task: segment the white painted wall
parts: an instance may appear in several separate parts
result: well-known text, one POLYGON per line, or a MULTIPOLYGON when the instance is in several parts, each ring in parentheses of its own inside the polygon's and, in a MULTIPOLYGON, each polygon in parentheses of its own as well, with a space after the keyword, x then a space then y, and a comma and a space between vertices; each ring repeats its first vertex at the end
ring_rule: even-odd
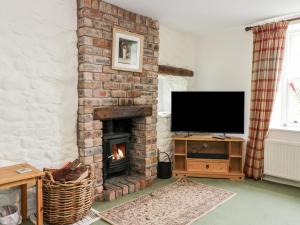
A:
POLYGON ((194 47, 197 46, 198 41, 196 37, 189 34, 184 33, 174 30, 168 28, 162 25, 160 27, 160 43, 159 60, 159 64, 163 65, 167 65, 184 68, 189 69, 194 71, 194 78, 186 78, 188 85, 188 89, 192 88, 193 81, 197 75, 197 49, 194 47))
POLYGON ((247 138, 249 119, 250 106, 251 82, 252 52, 252 32, 246 32, 242 27, 225 31, 221 31, 217 33, 214 33, 204 36, 198 38, 197 76, 195 77, 193 89, 201 91, 245 91, 245 133, 243 137, 247 138))
POLYGON ((10 0, 1 5, 0 10, 0 117, 0 159, 22 162, 26 161, 40 168, 60 165, 65 162, 78 156, 76 141, 77 95, 77 38, 76 33, 77 21, 76 0, 28 0, 24 1, 10 0))
MULTIPOLYGON (((28 0, 24 1, 16 0, 10 0, 1 5, 0 10, 0 141, 0 167, 12 163, 26 161, 39 168, 60 166, 61 164, 78 156, 76 139, 77 101, 77 42, 76 29, 77 25, 76 8, 76 0, 28 0)), ((0 205, 13 204, 19 204, 20 195, 18 189, 0 191, 0 205)), ((35 211, 35 198, 34 189, 30 189, 28 195, 28 208, 29 214, 35 211)))
MULTIPOLYGON (((157 122, 157 128, 156 126, 157 132, 157 146, 160 152, 166 152, 171 158, 171 160, 173 155, 172 146, 172 133, 170 132, 171 124, 171 116, 170 114, 166 114, 158 113, 157 122)), ((160 160, 163 161, 168 161, 166 154, 160 154, 160 160)))
MULTIPOLYGON (((159 86, 158 93, 159 97, 158 102, 158 110, 165 113, 158 112, 157 133, 158 133, 157 140, 157 145, 160 151, 166 152, 172 155, 172 144, 171 142, 172 134, 170 131, 171 124, 170 109, 170 102, 171 104, 170 93, 172 91, 181 91, 190 89, 197 73, 196 59, 197 51, 196 47, 197 45, 197 38, 191 35, 176 31, 168 28, 164 26, 160 26, 160 43, 159 64, 164 65, 168 65, 177 67, 186 68, 194 71, 194 78, 188 78, 172 76, 159 75, 159 86)), ((162 154, 161 157, 162 160, 167 160, 166 156, 162 154)))

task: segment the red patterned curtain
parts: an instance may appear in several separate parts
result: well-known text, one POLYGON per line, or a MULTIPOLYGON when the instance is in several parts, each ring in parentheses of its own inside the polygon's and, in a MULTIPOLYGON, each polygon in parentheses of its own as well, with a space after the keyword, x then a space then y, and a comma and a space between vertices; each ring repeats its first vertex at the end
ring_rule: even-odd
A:
POLYGON ((285 46, 286 31, 288 26, 288 22, 278 22, 255 27, 252 29, 253 33, 253 53, 252 72, 251 95, 250 123, 246 154, 245 169, 246 176, 256 179, 261 178, 263 171, 264 147, 264 141, 268 130, 273 104, 277 90, 277 87, 279 82, 285 46))

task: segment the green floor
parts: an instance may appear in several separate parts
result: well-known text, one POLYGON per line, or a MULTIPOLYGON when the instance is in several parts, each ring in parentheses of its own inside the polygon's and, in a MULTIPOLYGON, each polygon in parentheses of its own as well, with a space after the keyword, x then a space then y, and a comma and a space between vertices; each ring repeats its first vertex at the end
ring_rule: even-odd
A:
MULTIPOLYGON (((254 181, 248 179, 244 181, 232 181, 219 179, 190 178, 194 181, 226 189, 236 193, 237 195, 207 215, 194 222, 193 225, 300 225, 300 188, 292 187, 264 181, 254 181)), ((151 192, 156 189, 174 181, 174 179, 164 180, 157 179, 151 187, 147 188, 142 191, 128 195, 112 202, 103 202, 95 203, 94 208, 100 211, 104 210, 135 198, 138 196, 151 192)), ((93 223, 95 225, 103 225, 108 224, 102 221, 93 223)), ((31 223, 28 222, 23 224, 29 225, 31 223)))

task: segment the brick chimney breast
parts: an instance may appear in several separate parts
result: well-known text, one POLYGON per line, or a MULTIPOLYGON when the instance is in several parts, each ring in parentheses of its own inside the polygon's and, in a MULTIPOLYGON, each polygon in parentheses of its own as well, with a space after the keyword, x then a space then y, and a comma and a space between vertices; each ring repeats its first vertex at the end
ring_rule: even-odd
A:
POLYGON ((156 137, 157 105, 158 75, 159 35, 159 22, 150 18, 139 15, 108 3, 98 0, 78 0, 78 68, 79 72, 78 83, 78 136, 79 158, 82 163, 90 165, 95 176, 95 192, 96 196, 101 198, 103 189, 102 134, 102 121, 95 116, 98 108, 118 107, 119 110, 123 107, 145 109, 148 113, 133 115, 131 135, 132 139, 131 167, 133 171, 149 178, 156 177, 157 156, 156 137), (143 69, 142 73, 114 70, 111 68, 112 56, 112 32, 114 27, 136 33, 144 36, 144 46, 143 69))

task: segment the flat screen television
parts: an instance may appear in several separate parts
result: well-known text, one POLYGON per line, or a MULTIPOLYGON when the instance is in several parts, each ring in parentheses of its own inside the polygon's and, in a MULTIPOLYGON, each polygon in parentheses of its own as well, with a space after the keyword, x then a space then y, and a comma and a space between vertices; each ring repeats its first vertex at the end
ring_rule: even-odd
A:
POLYGON ((176 132, 200 132, 223 133, 244 133, 244 92, 225 92, 172 92, 171 97, 171 131, 176 132))

